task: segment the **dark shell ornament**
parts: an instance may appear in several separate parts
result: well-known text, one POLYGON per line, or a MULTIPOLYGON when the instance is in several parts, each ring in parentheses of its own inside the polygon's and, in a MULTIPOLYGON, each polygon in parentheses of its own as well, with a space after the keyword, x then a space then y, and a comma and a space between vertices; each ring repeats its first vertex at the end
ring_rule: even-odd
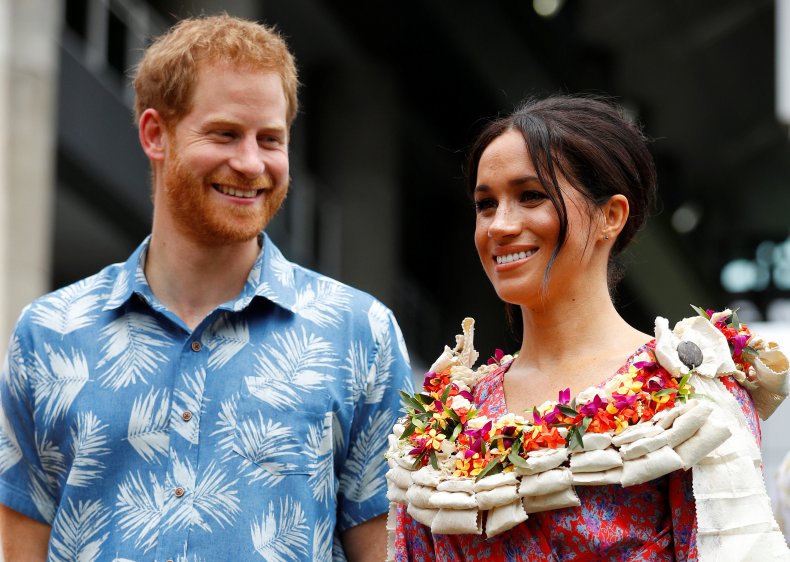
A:
POLYGON ((691 370, 692 370, 701 365, 703 361, 703 355, 699 346, 693 342, 685 340, 679 343, 677 347, 678 356, 681 362, 691 370))

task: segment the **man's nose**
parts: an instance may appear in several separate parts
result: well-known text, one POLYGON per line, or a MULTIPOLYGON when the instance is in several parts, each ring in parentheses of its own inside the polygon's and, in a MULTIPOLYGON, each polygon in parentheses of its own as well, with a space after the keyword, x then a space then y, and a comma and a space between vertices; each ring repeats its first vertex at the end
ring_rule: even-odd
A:
POLYGON ((244 138, 237 146, 237 152, 229 162, 232 169, 250 179, 259 177, 265 172, 265 166, 263 156, 263 151, 256 139, 252 138, 248 139, 244 138))

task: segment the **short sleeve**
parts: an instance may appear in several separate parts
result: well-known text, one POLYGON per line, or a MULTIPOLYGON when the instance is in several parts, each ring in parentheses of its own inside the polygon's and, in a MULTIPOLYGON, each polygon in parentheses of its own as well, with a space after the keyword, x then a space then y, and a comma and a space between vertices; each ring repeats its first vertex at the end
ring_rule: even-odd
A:
POLYGON ((358 380, 364 381, 355 405, 346 460, 341 469, 339 480, 338 505, 339 512, 338 529, 342 531, 388 512, 389 502, 386 497, 386 483, 385 476, 388 466, 384 455, 388 447, 388 438, 394 424, 400 415, 400 389, 411 393, 413 386, 406 348, 399 328, 391 312, 379 303, 375 303, 367 314, 372 336, 372 351, 367 365, 360 366, 367 369, 358 380))
POLYGON ((29 361, 25 356, 24 340, 20 335, 21 320, 11 338, 0 376, 0 503, 35 520, 51 525, 54 518, 55 501, 40 460, 36 439, 33 402, 31 387, 29 361))

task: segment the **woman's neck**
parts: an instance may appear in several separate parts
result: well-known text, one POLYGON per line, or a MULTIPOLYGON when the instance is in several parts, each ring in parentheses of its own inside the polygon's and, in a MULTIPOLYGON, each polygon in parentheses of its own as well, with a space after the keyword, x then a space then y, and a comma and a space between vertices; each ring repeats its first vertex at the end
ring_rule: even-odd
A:
POLYGON ((634 349, 651 338, 628 324, 615 309, 607 290, 605 295, 593 292, 589 295, 561 298, 554 298, 534 308, 522 307, 523 334, 520 355, 536 369, 545 369, 594 355, 599 356, 608 349, 619 355, 622 349, 634 349))

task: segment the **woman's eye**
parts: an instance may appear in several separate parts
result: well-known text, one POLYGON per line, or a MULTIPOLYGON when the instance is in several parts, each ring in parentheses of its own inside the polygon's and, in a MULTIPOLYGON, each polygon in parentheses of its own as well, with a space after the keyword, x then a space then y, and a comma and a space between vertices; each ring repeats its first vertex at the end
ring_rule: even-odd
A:
POLYGON ((545 192, 534 190, 527 190, 521 193, 521 198, 522 202, 529 203, 537 203, 542 201, 547 198, 545 192))
POLYGON ((478 213, 494 208, 495 208, 496 204, 495 200, 491 199, 483 199, 475 201, 475 208, 478 213))

